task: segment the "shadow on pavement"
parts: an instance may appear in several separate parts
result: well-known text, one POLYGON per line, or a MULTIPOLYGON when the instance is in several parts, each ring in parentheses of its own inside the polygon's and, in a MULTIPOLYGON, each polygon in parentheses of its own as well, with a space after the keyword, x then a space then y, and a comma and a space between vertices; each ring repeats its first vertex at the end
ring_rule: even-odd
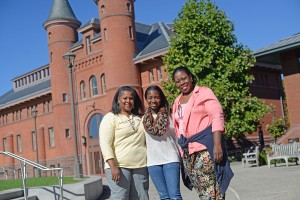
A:
POLYGON ((109 187, 107 185, 103 185, 103 192, 99 199, 97 200, 105 200, 110 199, 111 193, 109 187))

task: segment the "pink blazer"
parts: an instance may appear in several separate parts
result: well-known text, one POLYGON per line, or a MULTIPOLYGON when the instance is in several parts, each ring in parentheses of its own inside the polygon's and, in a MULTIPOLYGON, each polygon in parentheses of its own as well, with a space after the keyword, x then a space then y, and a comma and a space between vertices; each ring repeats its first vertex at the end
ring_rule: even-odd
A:
MULTIPOLYGON (((203 87, 195 86, 193 93, 188 102, 184 111, 183 116, 183 130, 185 130, 185 137, 187 138, 198 133, 203 130, 208 126, 212 125, 212 132, 219 131, 225 131, 224 122, 224 116, 222 107, 220 103, 215 95, 211 89, 207 87, 203 87)), ((178 138, 180 137, 179 129, 178 124, 175 119, 175 114, 178 109, 179 102, 183 94, 180 94, 175 100, 173 107, 173 113, 172 113, 175 131, 178 138)), ((190 154, 207 148, 204 145, 194 142, 189 144, 188 149, 190 154)))

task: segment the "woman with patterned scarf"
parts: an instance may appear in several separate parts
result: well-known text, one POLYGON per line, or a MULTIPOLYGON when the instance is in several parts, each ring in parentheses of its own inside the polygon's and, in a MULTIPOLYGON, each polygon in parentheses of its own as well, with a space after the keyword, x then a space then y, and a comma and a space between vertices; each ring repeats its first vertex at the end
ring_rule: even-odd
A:
POLYGON ((179 153, 177 148, 177 144, 175 135, 174 131, 170 129, 170 122, 169 105, 167 100, 162 90, 157 86, 151 86, 146 89, 145 96, 148 106, 144 115, 143 120, 144 127, 146 131, 147 159, 147 164, 149 173, 152 180, 158 192, 161 199, 182 199, 180 191, 180 176, 179 153))

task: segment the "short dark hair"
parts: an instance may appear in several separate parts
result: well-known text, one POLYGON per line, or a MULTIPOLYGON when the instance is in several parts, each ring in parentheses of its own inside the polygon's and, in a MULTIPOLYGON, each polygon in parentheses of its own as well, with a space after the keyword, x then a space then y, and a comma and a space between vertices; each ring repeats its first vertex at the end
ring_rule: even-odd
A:
POLYGON ((161 103, 160 108, 163 107, 165 107, 168 112, 169 112, 169 104, 166 97, 163 92, 161 88, 160 87, 156 85, 151 85, 153 86, 150 86, 146 89, 145 94, 145 98, 147 98, 148 93, 153 90, 154 90, 158 91, 161 99, 161 103))
POLYGON ((141 115, 141 113, 139 113, 144 111, 143 105, 142 107, 142 102, 136 90, 129 86, 121 86, 116 92, 113 99, 112 104, 112 113, 117 114, 121 113, 121 108, 119 107, 118 100, 121 95, 124 91, 128 91, 132 93, 134 100, 134 106, 131 111, 133 115, 141 115))
POLYGON ((191 72, 187 67, 183 66, 180 66, 176 68, 175 69, 172 74, 173 81, 175 79, 175 75, 178 71, 182 71, 186 73, 188 75, 192 77, 192 81, 193 85, 196 85, 197 81, 196 76, 193 74, 191 72))

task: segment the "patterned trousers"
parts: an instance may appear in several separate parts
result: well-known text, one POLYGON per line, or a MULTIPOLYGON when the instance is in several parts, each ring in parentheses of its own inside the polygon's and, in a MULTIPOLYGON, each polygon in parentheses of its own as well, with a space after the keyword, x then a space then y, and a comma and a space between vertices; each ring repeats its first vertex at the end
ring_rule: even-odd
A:
POLYGON ((188 152, 184 152, 183 162, 190 180, 192 183, 194 188, 197 192, 201 200, 223 200, 226 198, 221 195, 218 183, 216 181, 216 177, 214 171, 214 165, 210 157, 210 155, 207 149, 205 149, 205 150, 191 154, 189 156, 188 152))

